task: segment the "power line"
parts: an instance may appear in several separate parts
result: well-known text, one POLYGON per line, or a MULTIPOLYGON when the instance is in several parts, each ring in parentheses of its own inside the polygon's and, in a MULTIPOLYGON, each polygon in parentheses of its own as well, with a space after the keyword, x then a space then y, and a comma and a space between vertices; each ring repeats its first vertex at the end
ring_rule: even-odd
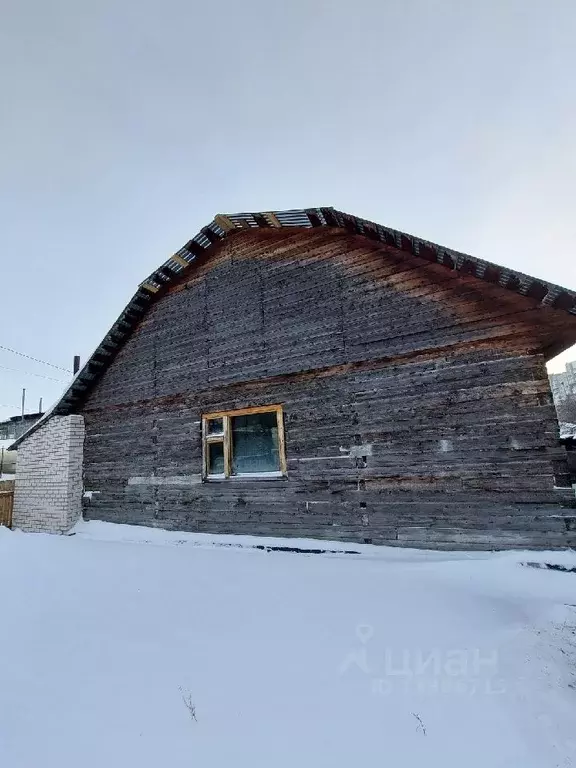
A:
POLYGON ((0 365, 0 368, 10 371, 26 375, 33 376, 53 381, 62 383, 66 383, 66 380, 58 379, 40 374, 30 372, 22 371, 18 369, 15 369, 0 365))
POLYGON ((64 371, 67 373, 71 373, 70 369, 65 369, 61 367, 43 360, 36 358, 7 347, 0 345, 0 350, 6 351, 36 362, 46 365, 59 370, 64 371))

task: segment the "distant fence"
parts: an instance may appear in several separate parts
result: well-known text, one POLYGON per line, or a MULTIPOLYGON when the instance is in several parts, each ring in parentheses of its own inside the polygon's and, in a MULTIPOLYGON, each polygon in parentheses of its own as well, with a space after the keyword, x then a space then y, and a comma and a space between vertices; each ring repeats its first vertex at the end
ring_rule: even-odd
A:
POLYGON ((0 526, 12 527, 12 516, 14 492, 14 481, 0 481, 0 526))

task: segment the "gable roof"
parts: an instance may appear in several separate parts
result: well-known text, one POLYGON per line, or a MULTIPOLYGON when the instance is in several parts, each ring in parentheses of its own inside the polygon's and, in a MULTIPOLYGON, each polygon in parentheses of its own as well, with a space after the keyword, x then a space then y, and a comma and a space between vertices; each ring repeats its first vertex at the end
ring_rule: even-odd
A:
POLYGON ((13 448, 54 415, 65 415, 73 412, 103 374, 150 306, 168 287, 181 278, 184 272, 209 249, 239 231, 261 228, 335 228, 382 243, 464 275, 470 275, 536 301, 542 305, 562 310, 573 316, 576 340, 576 292, 524 274, 337 210, 329 207, 254 213, 219 214, 141 283, 134 295, 95 351, 53 408, 14 443, 13 448))

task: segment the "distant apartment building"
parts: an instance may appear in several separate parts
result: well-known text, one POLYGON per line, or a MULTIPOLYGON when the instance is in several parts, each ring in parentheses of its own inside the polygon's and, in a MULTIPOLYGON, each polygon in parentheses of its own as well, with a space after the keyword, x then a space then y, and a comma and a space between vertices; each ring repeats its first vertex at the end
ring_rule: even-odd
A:
POLYGON ((0 422, 0 479, 7 477, 12 477, 15 471, 16 463, 16 452, 10 450, 12 443, 24 433, 44 415, 42 413, 29 414, 14 416, 4 421, 0 422))
POLYGON ((565 372, 550 375, 550 380, 554 401, 558 404, 572 397, 576 399, 576 361, 566 363, 565 372))
POLYGON ((38 421, 42 417, 43 413, 33 413, 31 414, 27 414, 15 416, 0 422, 0 440, 15 440, 27 431, 29 427, 38 421))

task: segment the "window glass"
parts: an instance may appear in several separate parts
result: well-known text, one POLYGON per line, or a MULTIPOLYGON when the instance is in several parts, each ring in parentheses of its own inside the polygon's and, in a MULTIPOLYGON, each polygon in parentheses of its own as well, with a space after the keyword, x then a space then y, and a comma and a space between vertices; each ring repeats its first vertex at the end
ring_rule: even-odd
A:
POLYGON ((216 474, 224 474, 225 470, 224 457, 224 446, 223 442, 212 442, 208 444, 208 473, 213 475, 216 474))
POLYGON ((277 417, 276 411, 231 417, 232 437, 232 472, 237 474, 276 471, 280 470, 278 439, 277 417))
POLYGON ((209 419, 207 422, 207 435, 218 435, 223 434, 224 430, 223 418, 216 418, 214 419, 209 419))

